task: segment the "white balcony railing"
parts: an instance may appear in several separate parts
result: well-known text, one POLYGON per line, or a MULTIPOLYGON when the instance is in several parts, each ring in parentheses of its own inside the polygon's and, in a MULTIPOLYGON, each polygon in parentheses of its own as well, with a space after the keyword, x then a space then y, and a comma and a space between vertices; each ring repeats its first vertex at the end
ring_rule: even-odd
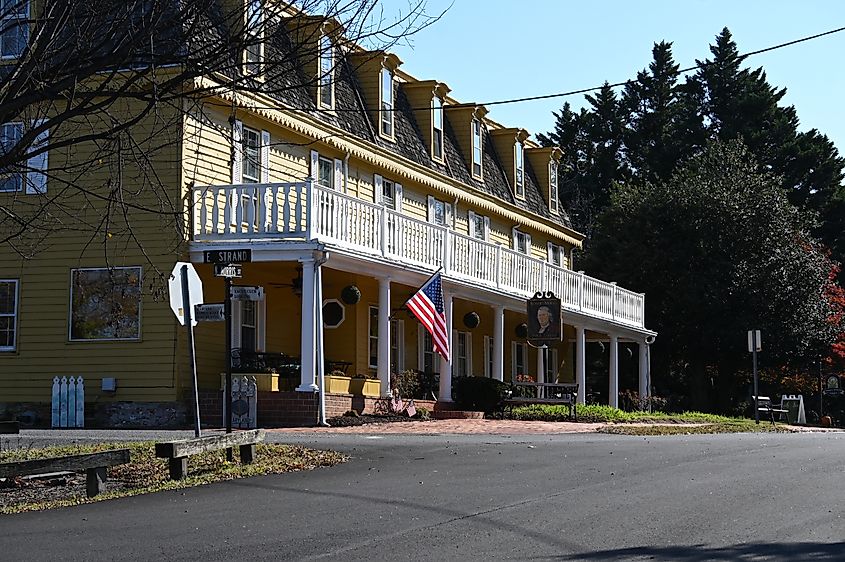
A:
POLYGON ((639 327, 644 327, 644 295, 549 263, 495 244, 478 240, 354 197, 304 181, 295 183, 253 184, 193 187, 193 239, 200 243, 243 239, 256 240, 279 239, 316 240, 395 262, 420 266, 433 270, 442 265, 446 276, 470 283, 528 297, 539 291, 550 291, 559 296, 565 308, 639 327))

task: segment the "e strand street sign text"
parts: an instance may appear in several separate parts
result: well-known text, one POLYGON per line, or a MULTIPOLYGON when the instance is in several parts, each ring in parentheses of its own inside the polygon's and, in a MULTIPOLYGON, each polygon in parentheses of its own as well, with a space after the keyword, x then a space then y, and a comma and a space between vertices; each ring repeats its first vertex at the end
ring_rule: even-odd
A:
POLYGON ((203 251, 204 259, 204 263, 223 264, 231 264, 251 262, 251 249, 245 249, 210 250, 203 251))

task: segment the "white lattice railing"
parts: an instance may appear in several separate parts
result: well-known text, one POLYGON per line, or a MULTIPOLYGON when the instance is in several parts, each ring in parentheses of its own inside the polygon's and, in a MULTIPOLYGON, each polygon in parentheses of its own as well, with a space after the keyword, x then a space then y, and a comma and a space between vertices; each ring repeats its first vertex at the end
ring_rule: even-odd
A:
POLYGON ((432 270, 443 265, 445 276, 529 298, 538 291, 551 291, 560 297, 565 308, 640 327, 644 326, 644 295, 549 263, 498 245, 472 238, 363 200, 306 181, 294 183, 254 184, 195 187, 193 191, 193 239, 198 242, 233 240, 292 239, 317 240, 398 263, 421 266, 432 270))

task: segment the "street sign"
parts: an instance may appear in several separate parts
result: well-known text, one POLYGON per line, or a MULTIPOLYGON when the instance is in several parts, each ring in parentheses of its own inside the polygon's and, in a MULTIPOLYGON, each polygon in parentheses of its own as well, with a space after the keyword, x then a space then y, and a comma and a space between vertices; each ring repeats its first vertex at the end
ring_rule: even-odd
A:
POLYGON ((249 286, 231 286, 231 298, 235 300, 261 301, 264 297, 264 292, 263 287, 249 286))
POLYGON ((207 250, 203 252, 204 258, 204 263, 225 264, 231 264, 248 262, 252 261, 251 249, 229 249, 225 250, 207 250))
POLYGON ((748 330, 748 351, 751 352, 758 351, 758 352, 762 350, 761 339, 761 330, 748 330))
POLYGON ((195 313, 194 318, 200 322, 210 322, 225 321, 225 307, 224 303, 212 303, 210 304, 205 304, 197 305, 194 310, 195 313))
MULTIPOLYGON (((170 276, 168 284, 170 306, 177 318, 180 324, 184 326, 185 322, 185 305, 183 297, 181 271, 183 266, 187 266, 187 271, 190 306, 194 307, 199 304, 203 304, 203 292, 202 283, 194 267, 191 263, 181 262, 177 262, 170 276)), ((196 319, 192 319, 192 325, 196 326, 196 319)))
POLYGON ((242 277, 242 266, 239 264, 224 264, 214 263, 214 275, 218 277, 238 278, 242 277))

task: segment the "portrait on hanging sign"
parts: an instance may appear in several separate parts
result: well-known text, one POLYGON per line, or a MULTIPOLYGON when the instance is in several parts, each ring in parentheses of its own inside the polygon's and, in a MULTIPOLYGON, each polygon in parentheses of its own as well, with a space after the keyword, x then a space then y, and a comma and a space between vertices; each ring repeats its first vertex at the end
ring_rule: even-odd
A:
POLYGON ((534 342, 547 343, 560 341, 561 337, 561 313, 560 300, 556 298, 543 296, 530 299, 527 303, 528 329, 528 334, 527 339, 534 342))

